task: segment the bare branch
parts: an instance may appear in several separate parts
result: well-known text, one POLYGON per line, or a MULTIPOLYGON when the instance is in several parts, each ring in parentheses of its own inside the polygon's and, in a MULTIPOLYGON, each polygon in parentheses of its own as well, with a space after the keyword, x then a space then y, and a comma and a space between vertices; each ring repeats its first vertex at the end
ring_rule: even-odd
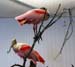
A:
POLYGON ((57 14, 61 6, 61 5, 60 3, 56 12, 53 17, 47 25, 48 28, 48 24, 49 26, 52 22, 57 16, 57 14))
POLYGON ((24 66, 17 64, 15 64, 10 67, 15 67, 15 66, 19 67, 23 67, 24 66))
POLYGON ((69 23, 66 33, 65 38, 64 36, 64 40, 61 48, 59 52, 55 58, 55 59, 61 54, 65 44, 66 44, 67 40, 69 40, 73 32, 73 27, 72 23, 73 21, 72 16, 71 9, 68 9, 69 17, 70 22, 69 23), (71 32, 69 36, 69 31, 71 27, 71 32))
POLYGON ((44 28, 48 29, 46 28, 48 28, 58 21, 62 16, 65 12, 62 12, 58 17, 57 15, 57 19, 54 20, 44 28))
POLYGON ((41 24, 39 28, 39 32, 38 30, 39 33, 43 25, 46 13, 47 10, 45 8, 45 13, 42 20, 41 24))
POLYGON ((75 65, 71 64, 72 67, 75 67, 73 66, 75 65))
POLYGON ((68 9, 70 22, 68 29, 71 27, 71 33, 70 34, 67 38, 67 40, 70 38, 73 32, 73 25, 72 24, 73 20, 72 16, 71 9, 68 9))

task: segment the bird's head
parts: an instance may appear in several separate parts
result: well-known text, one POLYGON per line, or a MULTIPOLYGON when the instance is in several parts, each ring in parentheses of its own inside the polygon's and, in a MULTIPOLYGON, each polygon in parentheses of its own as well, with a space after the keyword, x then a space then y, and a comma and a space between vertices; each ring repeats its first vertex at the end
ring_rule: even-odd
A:
POLYGON ((48 20, 50 16, 50 15, 46 8, 44 7, 39 8, 45 10, 46 14, 45 12, 45 20, 48 20))
POLYGON ((17 42, 16 39, 13 39, 11 43, 11 45, 8 51, 7 52, 8 54, 11 50, 11 48, 13 48, 15 44, 16 46, 17 42))

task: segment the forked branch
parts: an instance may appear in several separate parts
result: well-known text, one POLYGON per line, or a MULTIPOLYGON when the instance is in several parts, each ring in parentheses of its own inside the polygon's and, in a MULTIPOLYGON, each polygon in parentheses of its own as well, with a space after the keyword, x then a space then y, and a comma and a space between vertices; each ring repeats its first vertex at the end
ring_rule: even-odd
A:
POLYGON ((60 55, 61 55, 63 49, 66 44, 66 43, 70 38, 72 35, 73 31, 73 27, 72 22, 73 22, 72 13, 70 12, 72 12, 70 8, 68 10, 67 8, 69 15, 69 21, 70 21, 65 35, 64 40, 62 44, 61 48, 59 52, 55 58, 55 59, 60 55), (70 31, 71 28, 71 33, 70 31))

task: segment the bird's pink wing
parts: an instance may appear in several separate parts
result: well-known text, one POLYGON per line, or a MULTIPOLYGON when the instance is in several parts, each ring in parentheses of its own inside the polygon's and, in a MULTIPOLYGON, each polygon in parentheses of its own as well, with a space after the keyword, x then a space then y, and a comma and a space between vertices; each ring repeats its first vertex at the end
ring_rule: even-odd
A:
POLYGON ((26 45, 25 44, 21 46, 20 51, 25 51, 30 49, 32 47, 28 45, 26 45))
POLYGON ((19 48, 18 55, 22 58, 24 58, 27 54, 29 51, 31 47, 29 45, 25 44, 23 44, 22 46, 21 44, 20 50, 19 48))

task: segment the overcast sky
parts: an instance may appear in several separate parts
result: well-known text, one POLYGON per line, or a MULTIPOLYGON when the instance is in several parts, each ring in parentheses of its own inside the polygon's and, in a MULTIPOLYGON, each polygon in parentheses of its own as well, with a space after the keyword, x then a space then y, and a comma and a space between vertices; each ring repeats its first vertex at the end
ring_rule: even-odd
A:
MULTIPOLYGON (((74 64, 75 66, 75 23, 73 23, 74 29, 73 35, 71 37, 67 42, 63 50, 62 55, 57 58, 57 60, 54 60, 55 55, 56 56, 60 49, 64 38, 67 26, 65 27, 64 28, 63 18, 60 20, 50 28, 44 32, 43 37, 42 35, 43 40, 42 41, 41 40, 39 44, 37 43, 34 49, 38 51, 45 60, 45 64, 44 65, 40 63, 38 63, 37 67, 47 67, 45 66, 54 67, 71 67, 71 64, 74 64)), ((24 44, 24 42, 29 44, 32 45, 33 41, 33 36, 34 36, 33 34, 32 25, 27 25, 27 24, 22 27, 13 19, 11 18, 0 18, 0 67, 9 67, 14 64, 17 63, 22 64, 23 60, 22 62, 22 59, 17 56, 13 51, 13 50, 9 53, 11 54, 7 54, 7 50, 8 50, 11 44, 12 39, 15 38, 16 38, 18 42, 23 42, 24 44)), ((67 22, 69 21, 67 20, 69 19, 65 18, 67 22)), ((28 62, 30 61, 27 61, 27 65, 28 67, 28 62)), ((47 20, 46 24, 48 22, 47 20)), ((74 20, 75 22, 75 19, 74 20)))

